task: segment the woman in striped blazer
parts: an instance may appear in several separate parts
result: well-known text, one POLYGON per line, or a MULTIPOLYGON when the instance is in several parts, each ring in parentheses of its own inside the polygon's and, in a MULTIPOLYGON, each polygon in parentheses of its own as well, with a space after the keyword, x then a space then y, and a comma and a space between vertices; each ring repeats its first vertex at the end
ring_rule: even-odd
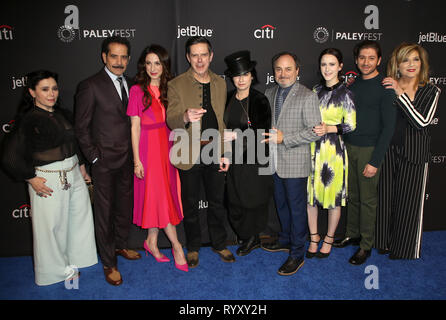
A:
POLYGON ((421 240, 425 191, 430 153, 430 133, 429 126, 435 114, 440 93, 440 89, 428 82, 429 65, 427 52, 420 45, 403 43, 396 48, 393 52, 387 68, 388 77, 383 80, 383 85, 388 89, 394 90, 397 95, 395 105, 398 110, 395 131, 383 164, 379 184, 379 200, 377 216, 375 246, 381 254, 390 253, 389 259, 416 259, 420 257, 421 240))

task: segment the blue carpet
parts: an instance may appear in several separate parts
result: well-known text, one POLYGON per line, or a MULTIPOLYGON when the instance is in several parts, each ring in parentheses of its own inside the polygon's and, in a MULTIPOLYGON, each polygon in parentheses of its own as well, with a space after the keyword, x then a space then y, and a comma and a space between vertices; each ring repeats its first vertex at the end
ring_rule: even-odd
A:
MULTIPOLYGON (((421 260, 389 260, 387 256, 379 255, 375 249, 365 264, 361 266, 349 265, 348 260, 357 247, 334 248, 328 259, 307 259, 304 266, 295 275, 287 277, 279 276, 277 270, 287 257, 287 253, 271 253, 259 249, 244 257, 236 257, 237 261, 231 264, 224 263, 209 247, 203 247, 200 252, 200 265, 186 273, 177 270, 172 263, 157 263, 151 256, 135 261, 128 261, 119 256, 118 263, 124 282, 120 287, 113 287, 105 282, 101 264, 81 269, 81 276, 78 289, 67 290, 63 282, 41 288, 34 283, 32 257, 22 257, 0 258, 0 299, 5 300, 25 299, 30 300, 118 300, 139 300, 143 299, 152 300, 348 300, 356 299, 365 300, 397 299, 402 300, 441 300, 446 299, 446 258, 444 249, 446 245, 446 231, 424 232, 421 260), (379 289, 367 289, 364 285, 369 274, 364 272, 368 265, 376 266, 378 273, 378 281, 379 289)), ((166 249, 161 251, 172 259, 171 251, 166 249)), ((234 253, 236 246, 229 248, 234 253)))

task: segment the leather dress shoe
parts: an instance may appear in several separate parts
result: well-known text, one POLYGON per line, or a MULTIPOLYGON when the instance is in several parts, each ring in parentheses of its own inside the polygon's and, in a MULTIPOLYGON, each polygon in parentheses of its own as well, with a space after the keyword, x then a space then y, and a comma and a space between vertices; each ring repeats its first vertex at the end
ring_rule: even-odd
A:
POLYGON ((220 257, 222 261, 230 263, 235 262, 235 258, 231 252, 226 248, 222 250, 217 250, 213 248, 212 247, 212 251, 218 254, 220 257))
POLYGON ((240 247, 236 250, 236 254, 239 256, 244 256, 250 253, 251 251, 260 247, 260 240, 258 236, 253 236, 248 239, 249 240, 244 241, 240 247))
POLYGON ((278 273, 280 275, 286 276, 291 275, 295 273, 302 267, 304 263, 304 259, 303 258, 299 259, 293 258, 289 256, 285 263, 279 268, 278 273))
POLYGON ((371 254, 371 250, 366 250, 359 248, 355 253, 349 260, 349 264, 350 263, 354 265, 360 265, 364 263, 371 254))
POLYGON ((186 256, 186 260, 189 268, 194 268, 198 266, 199 262, 199 255, 197 251, 189 251, 186 256))
POLYGON ((269 243, 265 243, 261 245, 261 248, 267 251, 272 252, 281 252, 279 251, 289 252, 290 248, 289 246, 280 244, 280 242, 276 241, 277 242, 269 243))
POLYGON ((339 248, 343 248, 349 245, 359 245, 360 241, 360 238, 356 238, 346 237, 344 238, 335 240, 332 245, 335 247, 339 248))
POLYGON ((117 249, 116 252, 117 255, 120 255, 129 260, 136 260, 141 258, 141 255, 136 251, 129 249, 117 249))
POLYGON ((120 273, 116 267, 108 267, 104 266, 104 272, 106 281, 110 284, 114 286, 118 286, 122 284, 123 281, 120 273))

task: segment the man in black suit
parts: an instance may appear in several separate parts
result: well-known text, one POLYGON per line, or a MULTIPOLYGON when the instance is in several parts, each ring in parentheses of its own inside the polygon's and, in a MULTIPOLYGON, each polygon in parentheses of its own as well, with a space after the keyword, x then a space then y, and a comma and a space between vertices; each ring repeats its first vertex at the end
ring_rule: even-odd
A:
POLYGON ((131 140, 130 121, 126 113, 130 80, 123 76, 130 58, 130 43, 126 39, 119 37, 111 37, 104 40, 102 46, 102 59, 105 66, 100 72, 81 82, 76 95, 75 112, 75 130, 81 148, 86 158, 92 165, 92 172, 94 184, 94 201, 95 229, 99 254, 104 267, 104 273, 107 282, 116 286, 122 284, 122 277, 117 268, 117 255, 121 255, 127 259, 134 260, 141 257, 137 251, 127 249, 127 238, 131 224, 133 199, 133 169, 131 155, 131 140))

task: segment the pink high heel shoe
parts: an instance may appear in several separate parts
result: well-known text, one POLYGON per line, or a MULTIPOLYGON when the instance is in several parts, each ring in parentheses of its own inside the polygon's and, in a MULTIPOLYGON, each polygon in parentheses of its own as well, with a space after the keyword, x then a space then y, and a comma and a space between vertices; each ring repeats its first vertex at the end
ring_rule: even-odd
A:
POLYGON ((176 263, 174 254, 174 250, 172 247, 172 254, 174 258, 175 263, 175 267, 180 270, 186 272, 188 272, 188 267, 187 262, 184 264, 180 265, 176 263))
POLYGON ((160 258, 158 258, 155 256, 153 254, 150 250, 145 240, 144 242, 144 248, 146 252, 146 256, 147 256, 149 252, 156 260, 156 261, 161 263, 162 262, 168 262, 171 260, 164 255, 162 254, 161 253, 162 257, 160 258))

